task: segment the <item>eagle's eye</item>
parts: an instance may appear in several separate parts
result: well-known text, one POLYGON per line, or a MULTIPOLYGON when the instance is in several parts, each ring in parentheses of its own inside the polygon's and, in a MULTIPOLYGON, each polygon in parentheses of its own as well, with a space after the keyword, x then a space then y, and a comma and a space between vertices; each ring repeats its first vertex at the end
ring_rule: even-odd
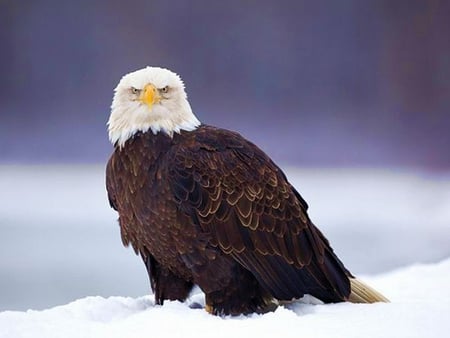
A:
POLYGON ((134 87, 131 87, 131 90, 132 94, 139 94, 140 92, 140 90, 134 87))
POLYGON ((159 90, 163 93, 167 93, 169 90, 169 86, 166 86, 164 87, 159 90))

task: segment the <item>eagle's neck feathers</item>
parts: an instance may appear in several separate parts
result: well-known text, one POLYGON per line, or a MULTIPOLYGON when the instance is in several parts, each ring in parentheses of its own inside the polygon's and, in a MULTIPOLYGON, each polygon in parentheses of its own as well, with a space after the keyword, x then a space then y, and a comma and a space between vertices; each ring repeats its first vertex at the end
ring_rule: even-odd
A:
POLYGON ((108 122, 108 126, 109 138, 112 144, 123 147, 126 141, 138 132, 146 132, 150 131, 155 135, 161 132, 171 137, 176 133, 180 133, 182 130, 187 131, 195 130, 201 123, 193 113, 187 99, 177 105, 171 106, 155 105, 151 112, 145 105, 133 106, 129 106, 118 104, 112 106, 112 112, 108 122))

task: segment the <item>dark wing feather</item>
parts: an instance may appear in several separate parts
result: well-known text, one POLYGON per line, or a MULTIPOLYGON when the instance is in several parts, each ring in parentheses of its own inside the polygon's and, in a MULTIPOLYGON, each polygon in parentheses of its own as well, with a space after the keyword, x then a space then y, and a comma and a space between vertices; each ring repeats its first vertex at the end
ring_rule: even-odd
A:
POLYGON ((255 275, 262 285, 278 299, 287 300, 300 297, 307 292, 325 301, 340 301, 346 299, 350 292, 350 287, 347 272, 321 233, 312 223, 306 213, 307 205, 296 190, 290 185, 282 171, 258 148, 235 133, 218 130, 214 130, 207 135, 200 134, 192 143, 176 149, 169 164, 170 180, 175 198, 181 209, 186 214, 207 233, 211 234, 211 243, 236 260, 255 275))
POLYGON ((113 182, 113 166, 112 161, 114 160, 112 156, 107 164, 106 171, 106 186, 108 197, 109 203, 112 208, 117 211, 118 209, 117 205, 116 198, 115 186, 113 182))

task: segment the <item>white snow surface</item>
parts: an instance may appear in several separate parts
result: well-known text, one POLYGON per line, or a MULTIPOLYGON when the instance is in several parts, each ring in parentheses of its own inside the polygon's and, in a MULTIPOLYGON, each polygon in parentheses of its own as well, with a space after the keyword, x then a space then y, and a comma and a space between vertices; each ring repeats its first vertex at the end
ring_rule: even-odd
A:
POLYGON ((449 173, 433 174, 401 170, 377 169, 310 169, 284 168, 288 178, 310 205, 309 215, 330 241, 337 254, 351 271, 390 299, 392 303, 364 304, 316 304, 309 298, 279 308, 273 313, 233 317, 215 317, 207 314, 203 309, 190 307, 194 302, 204 306, 203 294, 196 288, 187 303, 167 302, 162 306, 155 306, 143 264, 133 252, 122 247, 115 213, 109 208, 104 187, 104 166, 0 166, 0 312, 0 338, 33 337, 201 337, 205 336, 320 337, 447 337, 450 327, 450 179, 449 173))
MULTIPOLYGON (((189 303, 167 302, 162 306, 155 305, 151 296, 135 298, 117 297, 104 298, 99 296, 83 298, 68 304, 41 311, 29 310, 25 312, 7 311, 0 313, 0 337, 10 338, 93 337, 99 338, 126 337, 245 337, 363 337, 447 337, 450 330, 450 258, 439 263, 424 265, 415 265, 389 273, 365 279, 391 299, 391 303, 361 304, 342 303, 338 304, 314 304, 299 302, 279 307, 275 312, 259 315, 216 317, 208 314, 202 309, 189 308, 189 303)), ((194 292, 190 301, 202 301, 202 295, 194 292)))

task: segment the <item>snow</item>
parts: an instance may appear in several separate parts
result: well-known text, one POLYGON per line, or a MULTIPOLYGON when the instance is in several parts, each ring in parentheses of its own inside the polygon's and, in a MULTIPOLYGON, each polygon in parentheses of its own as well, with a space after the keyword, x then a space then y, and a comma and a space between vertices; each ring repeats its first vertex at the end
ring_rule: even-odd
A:
MULTIPOLYGON (((46 337, 98 337, 196 337, 200 336, 229 337, 249 337, 253 336, 264 337, 278 336, 287 337, 398 337, 445 337, 450 329, 448 318, 450 311, 450 258, 439 263, 412 266, 389 273, 365 279, 391 299, 391 303, 363 304, 352 304, 348 303, 320 305, 298 302, 280 307, 275 312, 262 315, 255 315, 232 317, 215 317, 208 314, 202 309, 189 308, 189 303, 167 302, 162 306, 155 306, 151 296, 134 298, 118 297, 103 298, 98 296, 80 299, 69 304, 42 311, 29 310, 25 312, 7 311, 0 313, 0 337, 46 337)), ((191 298, 201 300, 201 295, 197 293, 191 298)))
POLYGON ((202 294, 197 288, 187 303, 167 302, 162 306, 154 306, 143 264, 131 250, 122 248, 115 213, 108 207, 104 185, 104 166, 0 166, 0 312, 0 337, 159 337, 223 336, 344 337, 447 337, 450 327, 450 198, 450 178, 448 174, 430 174, 403 170, 371 169, 309 169, 285 168, 289 178, 309 204, 311 217, 329 239, 338 254, 350 270, 388 297, 392 303, 367 305, 347 304, 312 304, 310 299, 278 308, 274 313, 222 318, 208 315, 204 310, 190 307, 193 303, 203 304, 202 294))

